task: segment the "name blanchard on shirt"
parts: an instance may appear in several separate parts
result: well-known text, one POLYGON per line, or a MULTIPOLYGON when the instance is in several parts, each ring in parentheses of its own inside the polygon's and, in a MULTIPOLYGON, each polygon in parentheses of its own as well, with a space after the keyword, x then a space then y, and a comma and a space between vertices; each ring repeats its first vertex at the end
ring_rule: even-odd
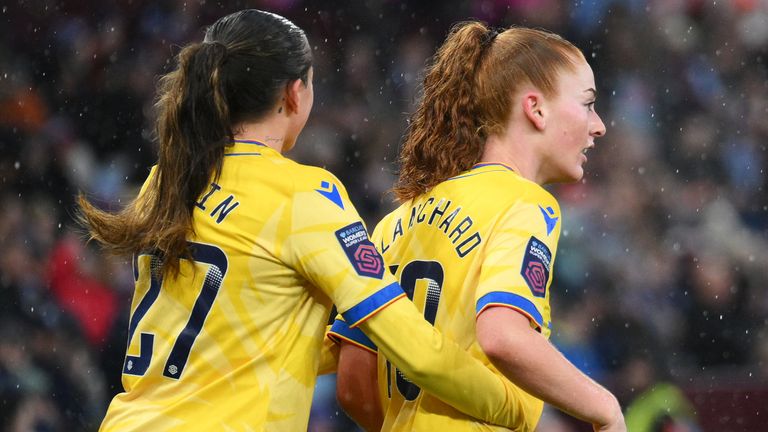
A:
MULTIPOLYGON (((411 228, 416 224, 424 224, 432 226, 444 233, 454 246, 454 250, 461 259, 466 256, 482 243, 482 238, 477 230, 471 230, 474 224, 473 218, 461 212, 461 206, 451 206, 452 202, 443 198, 436 202, 434 197, 430 197, 423 203, 411 208, 410 215, 407 222, 407 229, 411 228)), ((381 252, 383 253, 400 237, 404 234, 403 218, 398 218, 394 225, 390 242, 385 246, 386 234, 381 244, 381 252)))

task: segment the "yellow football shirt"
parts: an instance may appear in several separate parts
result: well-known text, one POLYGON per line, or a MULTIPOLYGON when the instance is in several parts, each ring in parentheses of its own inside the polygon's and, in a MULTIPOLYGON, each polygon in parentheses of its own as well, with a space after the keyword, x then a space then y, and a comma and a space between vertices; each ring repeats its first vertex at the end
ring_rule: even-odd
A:
MULTIPOLYGON (((548 338, 550 333, 549 287, 560 229, 560 212, 556 200, 540 186, 523 178, 503 164, 478 164, 472 169, 440 184, 426 194, 406 202, 385 217, 375 228, 372 238, 405 291, 428 320, 445 335, 495 370, 477 343, 475 319, 484 309, 493 306, 512 308, 528 317, 532 327, 548 338)), ((380 392, 385 412, 384 431, 491 431, 504 429, 482 423, 459 412, 430 395, 423 392, 380 355, 378 371, 380 392)), ((544 403, 520 389, 520 405, 523 412, 516 430, 527 431, 535 429, 544 403)), ((350 328, 339 318, 329 334, 333 338, 340 338, 370 350, 377 347, 358 330, 350 328)))
POLYGON ((404 295, 370 240, 341 183, 328 171, 295 163, 265 145, 251 141, 238 141, 226 150, 221 175, 201 196, 195 205, 193 218, 194 234, 188 238, 195 263, 182 259, 180 277, 162 280, 157 271, 160 257, 147 253, 134 258, 135 292, 131 307, 127 353, 122 378, 125 391, 113 398, 100 430, 105 431, 306 431, 327 317, 333 302, 349 321, 360 322, 385 305, 404 295))

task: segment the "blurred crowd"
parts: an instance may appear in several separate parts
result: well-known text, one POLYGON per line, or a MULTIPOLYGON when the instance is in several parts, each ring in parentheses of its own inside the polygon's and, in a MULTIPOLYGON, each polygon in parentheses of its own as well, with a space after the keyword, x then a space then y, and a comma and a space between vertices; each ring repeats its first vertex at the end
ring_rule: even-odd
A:
MULTIPOLYGON (((599 93, 597 108, 609 130, 590 154, 585 181, 551 188, 563 208, 563 229, 553 284, 553 342, 584 371, 613 390, 622 402, 632 431, 756 430, 768 404, 768 174, 768 2, 761 0, 475 0, 430 2, 384 0, 346 1, 273 0, 220 2, 119 0, 114 2, 29 0, 0 4, 0 431, 96 431, 110 398, 119 391, 133 283, 128 260, 103 255, 72 221, 76 194, 82 191, 105 208, 118 208, 133 196, 155 158, 152 127, 153 97, 157 77, 173 66, 172 56, 188 41, 201 39, 203 27, 221 16, 244 7, 257 7, 283 14, 307 31, 315 58, 315 108, 291 158, 328 168, 342 180, 369 227, 394 206, 389 190, 395 178, 398 146, 417 97, 423 67, 453 22, 474 17, 498 26, 521 25, 540 27, 562 34, 582 49, 595 72, 599 93)), ((319 380, 310 431, 356 430, 335 404, 333 376, 319 380)), ((540 431, 586 430, 556 413, 547 412, 540 431)))

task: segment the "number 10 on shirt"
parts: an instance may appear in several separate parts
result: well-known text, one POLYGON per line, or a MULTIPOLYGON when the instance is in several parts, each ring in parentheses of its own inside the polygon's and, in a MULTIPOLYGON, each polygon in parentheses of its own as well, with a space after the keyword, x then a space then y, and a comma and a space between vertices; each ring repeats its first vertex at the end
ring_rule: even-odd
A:
MULTIPOLYGON (((417 280, 425 280, 428 285, 425 297, 424 308, 424 317, 430 324, 434 325, 441 295, 444 278, 444 270, 442 264, 437 261, 428 261, 414 260, 404 266, 400 278, 400 283, 408 298, 413 301, 417 280)), ((399 370, 395 368, 397 389, 404 399, 410 401, 415 400, 420 393, 420 388, 408 380, 399 370)), ((388 385, 387 390, 390 399, 392 394, 391 383, 391 365, 388 360, 386 364, 388 385)), ((399 265, 391 265, 389 268, 392 274, 396 274, 399 265)))

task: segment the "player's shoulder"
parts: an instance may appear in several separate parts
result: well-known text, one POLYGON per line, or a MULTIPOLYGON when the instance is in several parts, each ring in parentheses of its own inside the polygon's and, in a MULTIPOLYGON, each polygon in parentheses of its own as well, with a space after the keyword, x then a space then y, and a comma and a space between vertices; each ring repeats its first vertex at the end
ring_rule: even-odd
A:
POLYGON ((294 161, 290 161, 293 162, 285 168, 289 170, 286 174, 290 173, 294 184, 298 189, 312 188, 323 182, 327 182, 335 184, 339 187, 343 187, 339 179, 331 172, 321 167, 306 165, 294 161))
POLYGON ((557 199, 546 189, 542 186, 533 182, 520 177, 521 180, 521 184, 525 184, 521 188, 520 201, 533 205, 538 206, 550 207, 559 211, 559 205, 557 199))
POLYGON ((555 232, 554 238, 558 238, 561 225, 560 221, 562 216, 559 205, 555 197, 541 185, 518 176, 514 183, 516 187, 512 192, 505 195, 506 203, 504 204, 506 211, 502 212, 501 225, 507 228, 529 230, 533 233, 540 233, 541 238, 548 238, 555 232))
POLYGON ((410 199, 405 201, 400 202, 396 208, 392 210, 382 217, 381 222, 389 222, 400 218, 410 213, 410 209, 414 206, 414 199, 410 199))
POLYGON ((280 180, 290 187, 293 193, 298 193, 310 191, 326 191, 330 194, 347 198, 347 193, 345 187, 335 175, 326 169, 317 166, 307 165, 286 158, 281 161, 280 165, 271 175, 278 176, 280 180))
POLYGON ((383 216, 380 220, 376 223, 374 231, 379 231, 383 229, 387 229, 395 224, 398 220, 402 221, 403 218, 407 218, 409 212, 412 205, 412 200, 409 200, 402 203, 397 207, 383 216))
POLYGON ((318 212, 325 208, 325 204, 319 204, 318 200, 323 203, 332 203, 331 208, 335 210, 340 209, 344 211, 354 209, 346 189, 340 180, 332 173, 324 168, 292 162, 290 168, 275 174, 285 178, 292 186, 291 192, 295 200, 299 204, 296 208, 302 211, 309 211, 316 216, 318 212))
POLYGON ((494 171, 485 176, 478 176, 478 180, 484 182, 485 196, 487 199, 493 202, 495 206, 500 204, 508 206, 531 206, 534 208, 541 206, 545 208, 550 207, 555 210, 559 211, 559 206, 555 197, 546 189, 542 186, 514 172, 494 171))
POLYGON ((537 183, 527 179, 510 170, 506 171, 496 170, 485 175, 477 176, 477 180, 483 182, 475 184, 485 190, 479 203, 480 215, 484 215, 491 220, 496 221, 493 225, 501 228, 518 230, 523 229, 544 233, 548 236, 560 227, 561 211, 559 205, 555 197, 547 190, 537 183))

